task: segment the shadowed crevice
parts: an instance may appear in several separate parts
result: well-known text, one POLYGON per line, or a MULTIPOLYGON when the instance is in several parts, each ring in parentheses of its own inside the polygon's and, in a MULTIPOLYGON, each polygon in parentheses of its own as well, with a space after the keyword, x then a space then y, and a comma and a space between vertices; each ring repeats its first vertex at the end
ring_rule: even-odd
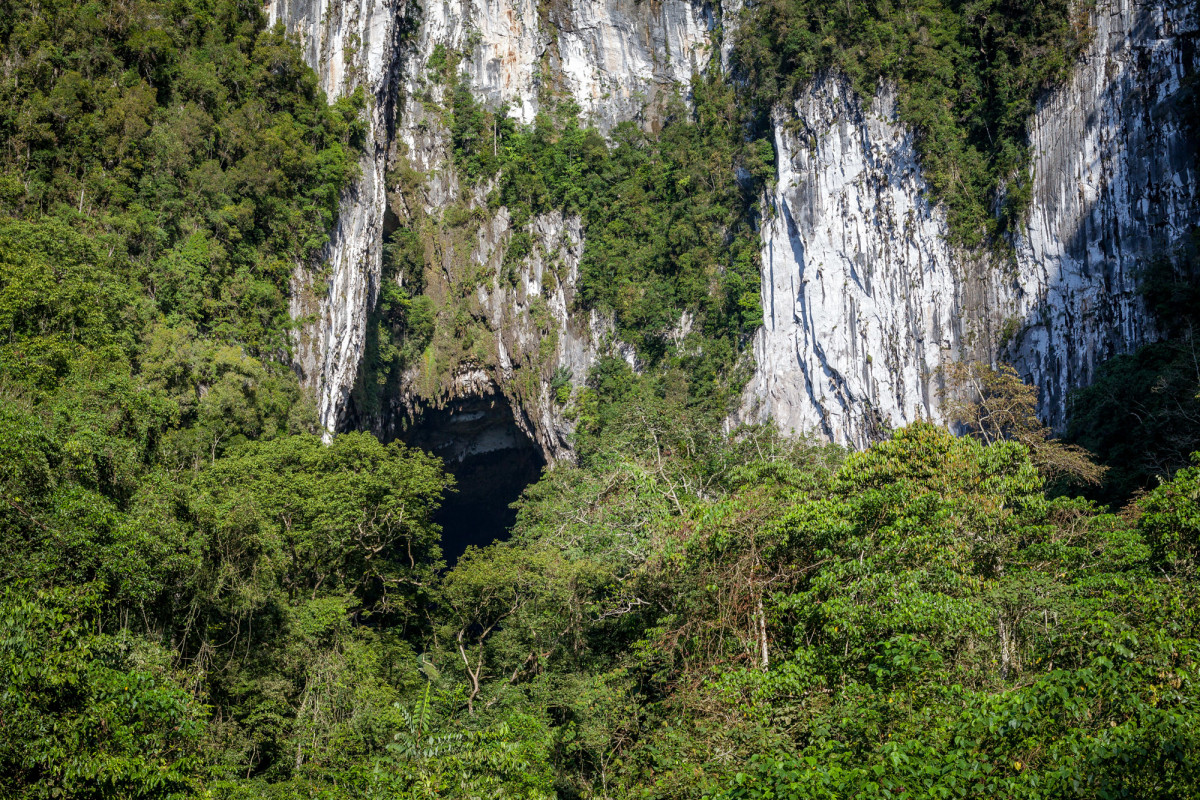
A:
POLYGON ((518 427, 508 400, 500 395, 464 397, 449 403, 444 408, 424 410, 398 437, 407 444, 421 448, 443 459, 447 469, 456 478, 457 490, 447 496, 435 519, 443 528, 442 547, 448 564, 454 564, 468 546, 485 546, 498 539, 507 539, 517 513, 510 507, 526 487, 539 479, 546 462, 536 444, 518 427))

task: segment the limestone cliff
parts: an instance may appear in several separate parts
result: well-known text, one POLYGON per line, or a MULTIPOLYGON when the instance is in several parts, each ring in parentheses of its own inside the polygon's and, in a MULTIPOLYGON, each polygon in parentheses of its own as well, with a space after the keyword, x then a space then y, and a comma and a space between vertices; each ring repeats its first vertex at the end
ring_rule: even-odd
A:
POLYGON ((302 42, 306 59, 318 73, 323 90, 331 100, 361 87, 366 95, 368 120, 366 141, 360 164, 360 177, 344 194, 338 219, 322 258, 322 269, 314 270, 312 265, 298 264, 293 276, 291 311, 293 318, 307 321, 298 338, 295 362, 304 383, 316 390, 320 422, 332 433, 340 425, 363 351, 365 317, 377 299, 386 195, 384 179, 394 123, 395 59, 401 36, 403 0, 275 0, 267 6, 269 24, 280 23, 302 42))
MULTIPOLYGON (((1091 18, 1093 36, 1070 81, 1043 101, 1031 123, 1033 200, 1025 223, 1006 256, 960 253, 947 243, 946 214, 929 200, 911 132, 897 121, 891 88, 882 85, 867 108, 835 73, 821 76, 791 106, 775 111, 776 182, 765 203, 762 225, 762 296, 766 322, 754 341, 755 368, 738 420, 775 419, 786 430, 816 430, 835 441, 863 445, 887 428, 921 418, 939 419, 938 367, 950 358, 1009 359, 1042 390, 1042 412, 1054 424, 1063 422, 1067 390, 1089 381, 1098 362, 1156 336, 1135 289, 1138 266, 1170 249, 1200 217, 1193 155, 1170 99, 1197 66, 1195 10, 1177 0, 1099 0, 1091 18)), ((400 417, 470 396, 502 394, 547 459, 569 457, 568 424, 551 397, 550 377, 557 372, 579 383, 601 347, 612 346, 610 322, 596 315, 576 319, 573 300, 584 239, 581 220, 557 212, 532 218, 525 229, 534 244, 513 275, 503 277, 506 250, 515 232, 507 209, 487 206, 487 186, 464 186, 455 172, 445 111, 451 82, 430 68, 446 52, 456 53, 453 80, 465 79, 477 100, 528 124, 550 99, 571 98, 602 132, 627 119, 654 130, 660 100, 686 87, 693 73, 728 67, 728 40, 741 4, 675 0, 436 0, 420 5, 400 0, 272 0, 268 13, 298 36, 331 96, 362 86, 368 95, 370 131, 360 179, 348 192, 321 271, 297 267, 293 314, 311 320, 299 340, 298 367, 320 396, 321 419, 330 431, 344 425, 380 283, 381 243, 392 225, 420 228, 425 248, 427 293, 473 320, 456 353, 434 349, 397 379, 390 406, 354 421, 391 436, 400 417)))
POLYGON ((1043 414, 1055 425, 1064 422, 1067 390, 1090 382, 1098 362, 1151 340, 1157 335, 1136 292, 1139 270, 1151 259, 1171 256, 1200 220, 1200 182, 1196 173, 1197 142, 1184 128, 1174 101, 1184 79, 1200 70, 1200 56, 1195 45, 1200 23, 1194 1, 1100 0, 1092 16, 1093 38, 1087 55, 1070 82, 1045 101, 1032 121, 1030 139, 1034 154, 1032 203, 1027 223, 1018 241, 1013 338, 1003 352, 1042 389, 1043 414))
POLYGON ((550 459, 571 455, 566 437, 570 427, 550 398, 549 377, 560 369, 580 383, 611 326, 593 314, 582 320, 570 316, 582 242, 581 221, 555 213, 533 219, 528 226, 535 245, 514 283, 501 282, 500 267, 511 234, 507 212, 487 210, 479 187, 462 187, 453 168, 445 114, 448 86, 429 72, 435 52, 463 54, 459 70, 479 100, 493 108, 505 103, 519 122, 530 123, 546 97, 575 99, 585 117, 603 131, 626 119, 654 127, 653 109, 708 65, 712 13, 707 4, 676 0, 653 3, 626 0, 542 2, 531 0, 436 0, 420 6, 400 0, 274 0, 268 14, 298 36, 331 97, 360 85, 367 89, 370 129, 360 180, 348 191, 321 273, 301 265, 293 282, 293 316, 312 319, 300 337, 297 362, 304 380, 318 391, 322 423, 332 432, 345 423, 348 401, 364 351, 368 319, 378 294, 385 215, 394 214, 401 225, 425 224, 432 294, 446 296, 477 282, 462 310, 488 325, 468 356, 441 363, 425 361, 406 372, 392 408, 365 423, 390 436, 397 417, 480 392, 505 394, 514 405, 517 421, 550 459), (468 225, 437 224, 451 206, 471 217, 468 225))
POLYGON ((1072 79, 1043 102, 1031 123, 1033 200, 1011 258, 968 256, 947 246, 945 212, 928 202, 911 134, 896 121, 890 89, 882 87, 867 111, 836 75, 819 78, 792 108, 777 113, 778 180, 763 229, 763 299, 766 321, 755 342, 756 373, 746 391, 742 419, 775 418, 785 429, 816 430, 837 441, 863 446, 884 427, 939 416, 937 367, 949 359, 1008 359, 1041 390, 1041 412, 1052 425, 1064 422, 1067 390, 1088 383, 1098 362, 1151 340, 1156 334, 1137 293, 1137 270, 1150 259, 1166 255, 1200 219, 1193 143, 1182 129, 1171 100, 1184 76, 1196 72, 1198 58, 1191 43, 1198 26, 1190 3, 1100 0, 1092 16, 1093 37, 1072 79))

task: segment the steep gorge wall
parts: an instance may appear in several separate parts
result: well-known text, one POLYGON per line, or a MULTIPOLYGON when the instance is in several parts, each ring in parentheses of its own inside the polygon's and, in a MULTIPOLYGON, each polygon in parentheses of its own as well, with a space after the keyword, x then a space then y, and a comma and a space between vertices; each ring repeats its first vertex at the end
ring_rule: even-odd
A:
MULTIPOLYGON (((964 254, 948 246, 945 213, 928 201, 911 133, 896 120, 890 88, 882 86, 867 110, 837 75, 825 75, 774 119, 778 172, 762 227, 764 325, 754 343, 755 367, 739 420, 775 419, 785 430, 815 430, 836 441, 864 445, 887 426, 939 416, 937 368, 949 359, 1006 357, 1041 388, 1044 415, 1055 424, 1063 422, 1067 390, 1090 380, 1097 363, 1156 336, 1135 290, 1138 265, 1169 248, 1199 219, 1193 148, 1170 105, 1182 79, 1196 70, 1196 19, 1190 3, 1099 0, 1092 19, 1094 37, 1072 80, 1044 101, 1032 122, 1034 201, 1010 259, 964 254)), ((613 0, 440 0, 420 6, 399 0, 274 0, 269 13, 300 37, 330 96, 362 85, 368 92, 370 133, 360 180, 348 193, 328 251, 328 272, 296 271, 293 315, 310 318, 298 347, 298 366, 319 395, 322 422, 332 431, 342 425, 364 348, 366 323, 378 292, 385 213, 438 232, 429 239, 430 294, 467 294, 464 307, 488 329, 467 359, 418 365, 406 372, 392 417, 473 395, 502 393, 513 403, 518 423, 550 459, 570 456, 567 424, 550 396, 548 375, 563 367, 579 382, 612 328, 602 317, 574 318, 571 313, 583 238, 581 220, 556 213, 529 222, 534 248, 512 283, 499 277, 512 223, 505 209, 487 210, 483 187, 462 187, 454 170, 444 110, 449 89, 429 75, 428 62, 439 46, 464 54, 461 70, 477 99, 530 123, 548 98, 570 97, 601 131, 630 118, 653 130, 655 105, 714 59, 713 31, 734 28, 737 3, 725 3, 726 20, 704 2, 613 0), (439 221, 456 204, 472 221, 453 230, 439 221), (403 191, 394 183, 398 169, 416 180, 403 191)))
POLYGON ((895 120, 893 93, 882 88, 867 112, 844 80, 830 74, 812 84, 790 112, 777 111, 774 121, 778 174, 762 231, 762 259, 764 323, 755 340, 756 373, 746 390, 745 418, 774 420, 785 430, 816 431, 835 441, 861 444, 874 438, 883 426, 937 415, 937 396, 929 378, 946 354, 952 352, 982 320, 963 311, 985 305, 965 297, 967 263, 948 246, 945 213, 928 201, 911 133, 895 120))
POLYGON ((437 230, 429 247, 428 293, 443 300, 470 290, 457 304, 488 327, 471 355, 448 363, 424 362, 404 375, 401 402, 386 415, 393 421, 416 415, 421 406, 436 407, 480 390, 477 381, 465 385, 458 375, 487 374, 488 391, 505 394, 513 406, 517 422, 550 460, 572 456, 568 438, 571 426, 551 397, 550 378, 557 369, 566 369, 574 383, 582 382, 601 345, 611 338, 611 323, 594 313, 578 319, 571 314, 584 244, 581 219, 557 212, 536 216, 526 226, 534 246, 511 283, 502 277, 506 248, 515 231, 507 209, 487 210, 484 187, 464 187, 455 172, 445 114, 451 87, 435 79, 427 67, 436 51, 464 53, 461 71, 476 98, 492 109, 506 104, 515 120, 529 125, 548 100, 574 99, 585 118, 605 132, 626 119, 653 125, 653 107, 707 64, 708 17, 704 5, 681 0, 650 4, 628 0, 541 2, 533 0, 459 0, 426 5, 411 47, 404 53, 395 160, 419 177, 416 188, 392 203, 402 223, 437 230), (435 221, 454 205, 465 207, 472 220, 455 231, 435 221))
POLYGON ((1200 71, 1198 6, 1192 1, 1100 0, 1092 17, 1093 39, 1086 58, 1075 71, 1072 80, 1043 103, 1032 121, 1030 139, 1034 154, 1033 195, 1028 221, 1016 243, 1017 275, 1014 303, 1019 324, 1005 354, 1042 389, 1043 412, 1053 425, 1065 421, 1067 391, 1090 382, 1100 361, 1156 339, 1157 333, 1137 293, 1139 271, 1153 258, 1176 258, 1178 248, 1200 222, 1200 177, 1196 173, 1198 143, 1185 128, 1175 100, 1185 80, 1200 71))
POLYGON ((319 419, 328 432, 338 429, 363 351, 367 310, 375 305, 378 293, 386 199, 385 177, 394 124, 395 56, 400 44, 405 0, 273 0, 267 7, 269 24, 281 23, 302 42, 306 59, 318 73, 321 86, 331 100, 362 88, 367 102, 367 128, 359 176, 342 198, 341 211, 322 258, 325 267, 315 272, 310 265, 298 265, 293 275, 291 313, 294 319, 306 321, 298 337, 295 361, 303 382, 316 390, 319 419))
POLYGON ((882 86, 867 111, 834 74, 816 81, 792 108, 777 113, 778 180, 763 229, 763 301, 766 321, 755 342, 756 372, 746 391, 740 419, 775 419, 785 430, 817 430, 835 441, 864 446, 887 424, 900 425, 921 418, 940 420, 938 366, 952 360, 1005 358, 1040 389, 1042 415, 1055 426, 1065 421, 1067 391, 1090 381, 1098 362, 1151 340, 1157 335, 1137 293, 1137 271, 1150 259, 1168 254, 1200 219, 1193 143, 1184 131, 1171 100, 1185 77, 1197 71, 1196 20, 1193 3, 1100 0, 1092 16, 1093 38, 1071 81, 1046 99, 1031 122, 1033 200, 1012 259, 962 254, 947 245, 945 213, 928 202, 911 135, 896 119, 890 89, 882 86))
POLYGON ((342 426, 366 343, 366 327, 379 290, 384 229, 389 210, 401 223, 435 230, 428 242, 430 293, 443 298, 470 289, 464 309, 491 329, 468 359, 449 363, 422 363, 405 373, 397 405, 369 423, 390 436, 397 417, 478 393, 503 393, 512 402, 518 423, 550 459, 569 456, 568 425, 550 396, 549 375, 562 367, 579 383, 612 326, 594 313, 581 320, 570 316, 583 244, 581 220, 553 212, 528 223, 534 246, 512 286, 499 279, 505 250, 512 233, 506 209, 488 211, 481 188, 461 186, 454 170, 445 113, 450 87, 438 81, 427 66, 436 51, 463 53, 461 69, 476 98, 493 108, 505 103, 518 121, 530 124, 546 98, 572 98, 586 119, 605 132, 626 119, 654 127, 653 109, 709 63, 709 33, 715 23, 709 4, 679 0, 645 3, 634 0, 436 0, 420 5, 397 0, 273 0, 267 13, 298 37, 331 98, 364 86, 369 104, 369 135, 360 178, 348 192, 326 255, 327 271, 298 267, 293 283, 293 317, 306 319, 296 357, 303 379, 317 390, 321 422, 332 432, 342 426), (473 221, 451 232, 439 220, 454 205, 464 208, 473 221), (417 185, 388 185, 388 177, 403 173, 417 185))

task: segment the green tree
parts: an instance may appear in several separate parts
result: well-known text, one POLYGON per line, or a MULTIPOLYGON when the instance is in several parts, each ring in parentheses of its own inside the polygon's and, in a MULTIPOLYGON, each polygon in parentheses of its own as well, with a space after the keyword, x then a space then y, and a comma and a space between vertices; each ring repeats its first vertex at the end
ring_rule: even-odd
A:
POLYGON ((0 669, 6 677, 0 695, 0 790, 10 798, 115 798, 145 800, 199 796, 202 780, 199 746, 206 714, 202 706, 176 682, 167 654, 149 643, 96 631, 98 596, 87 588, 26 595, 9 587, 0 599, 0 669))

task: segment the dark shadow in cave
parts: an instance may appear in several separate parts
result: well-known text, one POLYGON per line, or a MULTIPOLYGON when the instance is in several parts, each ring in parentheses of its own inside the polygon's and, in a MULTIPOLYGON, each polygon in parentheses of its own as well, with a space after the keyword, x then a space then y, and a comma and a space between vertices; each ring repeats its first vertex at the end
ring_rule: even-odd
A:
POLYGON ((442 547, 447 563, 453 565, 469 545, 485 546, 498 539, 507 539, 516 518, 516 511, 510 507, 526 487, 539 479, 545 463, 541 453, 534 443, 517 425, 510 405, 502 395, 457 399, 441 409, 426 410, 400 434, 400 440, 441 457, 456 479, 457 491, 448 495, 435 519, 443 528, 442 547))

